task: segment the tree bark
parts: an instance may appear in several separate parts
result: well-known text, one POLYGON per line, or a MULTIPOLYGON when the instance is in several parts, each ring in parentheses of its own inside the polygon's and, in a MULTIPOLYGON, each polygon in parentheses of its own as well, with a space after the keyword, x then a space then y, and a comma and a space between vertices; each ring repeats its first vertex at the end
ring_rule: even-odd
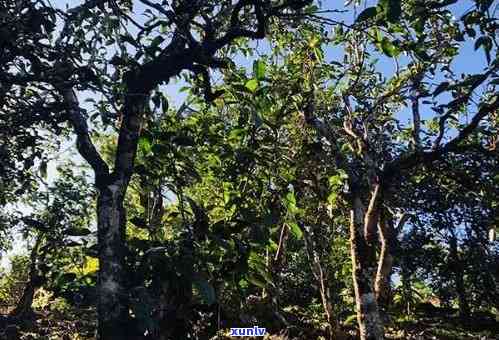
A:
POLYGON ((364 230, 366 226, 371 225, 374 221, 365 218, 366 216, 376 216, 376 214, 366 214, 360 197, 354 196, 352 202, 353 207, 351 211, 350 236, 351 252, 353 271, 353 279, 356 303, 358 325, 359 325, 360 336, 362 340, 378 340, 384 338, 383 324, 381 319, 375 294, 374 283, 374 277, 377 269, 376 254, 373 244, 367 241, 364 236, 364 230))
MULTIPOLYGON (((128 95, 125 100, 122 123, 120 129, 114 167, 114 171, 107 175, 98 176, 96 170, 96 186, 99 192, 97 204, 99 257, 100 268, 98 282, 98 332, 100 340, 120 340, 133 338, 134 330, 130 328, 129 315, 128 296, 125 283, 126 277, 125 255, 126 247, 126 214, 123 204, 124 198, 132 175, 146 102, 148 98, 145 93, 144 95, 128 95)), ((130 86, 131 91, 140 92, 130 86)))
POLYGON ((120 129, 119 142, 115 163, 115 171, 111 174, 108 166, 96 149, 91 139, 85 117, 81 113, 77 97, 73 89, 62 84, 58 88, 65 100, 68 116, 77 136, 77 147, 80 154, 92 167, 95 174, 95 186, 99 193, 97 204, 97 220, 99 255, 98 294, 98 338, 102 340, 119 340, 130 339, 127 327, 129 322, 127 294, 125 288, 125 233, 126 216, 123 205, 124 196, 131 176, 140 130, 140 125, 145 99, 141 98, 126 99, 125 106, 125 119, 120 129))
POLYGON ((375 283, 375 291, 378 304, 382 311, 387 312, 387 308, 389 307, 391 300, 391 276, 394 259, 393 254, 393 247, 395 235, 395 231, 391 217, 384 216, 379 223, 379 235, 381 246, 375 283))
POLYGON ((37 264, 38 256, 38 252, 41 243, 42 237, 39 235, 36 240, 34 247, 31 251, 30 258, 30 267, 28 281, 25 286, 21 297, 17 304, 16 308, 9 314, 21 320, 28 320, 33 313, 32 306, 34 296, 36 289, 40 287, 42 283, 42 278, 38 275, 37 264))
POLYGON ((379 223, 379 237, 381 245, 380 253, 378 263, 378 268, 375 281, 375 288, 376 296, 380 309, 386 312, 391 302, 392 297, 391 290, 391 277, 394 260, 394 255, 397 239, 397 235, 403 227, 409 216, 408 214, 402 214, 396 226, 394 226, 393 216, 385 212, 382 217, 379 223))
POLYGON ((98 332, 100 339, 110 340, 127 339, 128 305, 125 283, 125 231, 126 215, 123 207, 124 185, 117 181, 100 188, 97 204, 99 259, 100 267, 98 281, 98 332))

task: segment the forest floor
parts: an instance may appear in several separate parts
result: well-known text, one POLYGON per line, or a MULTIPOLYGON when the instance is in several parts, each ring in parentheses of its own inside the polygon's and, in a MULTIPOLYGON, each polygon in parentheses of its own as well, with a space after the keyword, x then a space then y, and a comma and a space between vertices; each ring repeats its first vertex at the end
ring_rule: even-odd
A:
MULTIPOLYGON (((427 340, 433 339, 452 340, 499 340, 499 322, 487 316, 476 317, 465 320, 455 317, 433 316, 418 316, 414 319, 399 320, 386 327, 386 339, 427 340)), ((91 308, 72 308, 62 311, 40 311, 36 312, 32 320, 25 320, 22 329, 11 327, 10 332, 18 332, 8 336, 5 323, 0 323, 0 340, 89 340, 94 339, 96 312, 91 308)), ((320 336, 287 336, 285 331, 278 335, 267 335, 262 339, 273 340, 301 340, 326 339, 320 336)), ((346 327, 344 340, 351 339, 358 339, 354 329, 346 327)), ((220 336, 209 339, 212 340, 233 339, 227 336, 220 336)), ((5 315, 0 315, 0 320, 7 320, 5 315)), ((247 339, 256 339, 253 337, 248 337, 247 339)), ((242 337, 238 339, 246 339, 242 337)))
POLYGON ((397 327, 387 328, 387 338, 392 339, 431 339, 454 340, 469 340, 473 339, 480 340, 495 340, 499 339, 499 322, 492 323, 481 320, 475 324, 465 324, 458 318, 453 319, 441 318, 425 318, 414 320, 398 323, 397 327))

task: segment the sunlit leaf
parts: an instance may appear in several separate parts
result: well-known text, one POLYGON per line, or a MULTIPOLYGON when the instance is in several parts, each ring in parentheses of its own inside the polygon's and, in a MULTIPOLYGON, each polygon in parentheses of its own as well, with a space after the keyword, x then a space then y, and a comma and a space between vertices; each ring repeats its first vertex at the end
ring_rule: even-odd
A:
POLYGON ((147 136, 141 136, 138 141, 138 143, 140 151, 146 154, 150 153, 152 147, 150 138, 147 136))
POLYGON ((390 57, 394 57, 398 55, 400 52, 400 51, 388 38, 384 37, 381 42, 381 46, 382 50, 385 54, 386 55, 390 57))
POLYGON ((253 93, 256 92, 257 89, 259 84, 257 79, 250 79, 245 83, 245 87, 251 92, 253 93))
POLYGON ((258 80, 263 80, 265 76, 266 67, 266 63, 264 61, 260 60, 257 60, 253 62, 253 71, 254 77, 258 80))
POLYGON ((303 237, 303 233, 301 229, 297 223, 295 222, 288 222, 288 225, 292 234, 298 239, 300 239, 303 237))

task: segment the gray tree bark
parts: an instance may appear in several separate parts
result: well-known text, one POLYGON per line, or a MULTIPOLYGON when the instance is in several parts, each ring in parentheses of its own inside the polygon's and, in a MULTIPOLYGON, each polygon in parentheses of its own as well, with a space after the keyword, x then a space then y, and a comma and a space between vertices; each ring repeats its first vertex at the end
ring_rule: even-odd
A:
POLYGON ((97 205, 99 254, 100 269, 98 279, 98 317, 98 333, 101 339, 127 339, 128 311, 128 304, 125 283, 125 226, 126 220, 123 205, 124 188, 121 182, 114 182, 100 189, 97 205))
POLYGON ((353 278, 358 322, 361 340, 375 340, 384 339, 384 331, 375 294, 374 279, 377 267, 376 254, 372 239, 366 239, 364 235, 371 234, 364 229, 372 227, 373 219, 376 219, 376 214, 369 208, 370 212, 366 213, 360 197, 354 194, 352 202, 350 229, 350 235, 351 253, 353 269, 353 278))
POLYGON ((395 227, 393 215, 385 212, 379 222, 379 237, 381 246, 378 263, 378 268, 375 281, 375 290, 378 303, 380 309, 386 312, 392 300, 391 285, 391 278, 394 260, 394 253, 398 234, 402 229, 409 216, 406 214, 402 214, 395 227))

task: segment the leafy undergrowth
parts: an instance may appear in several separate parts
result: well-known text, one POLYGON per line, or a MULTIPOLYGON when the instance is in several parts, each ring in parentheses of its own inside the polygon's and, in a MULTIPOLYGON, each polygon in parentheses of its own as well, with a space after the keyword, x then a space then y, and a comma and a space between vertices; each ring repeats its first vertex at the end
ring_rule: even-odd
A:
MULTIPOLYGON (((499 323, 488 315, 482 315, 464 320, 454 316, 439 315, 418 315, 412 318, 402 318, 396 319, 386 327, 386 339, 405 339, 424 340, 428 339, 459 340, 492 340, 499 339, 499 323)), ((95 339, 95 326, 96 314, 94 308, 79 308, 63 305, 37 311, 31 320, 24 320, 19 326, 18 335, 10 339, 23 340, 86 340, 95 339)), ((327 339, 324 335, 324 329, 303 329, 303 322, 298 322, 300 326, 291 326, 287 329, 267 335, 261 339, 274 340, 327 339)), ((354 325, 345 325, 343 334, 337 338, 343 340, 358 339, 354 325)), ((226 340, 233 339, 227 329, 210 338, 210 340, 226 340)), ((0 340, 8 339, 4 333, 0 329, 0 340)), ((256 339, 253 337, 237 337, 241 339, 256 339)))
POLYGON ((419 311, 410 317, 405 316, 397 318, 393 317, 393 321, 387 328, 387 338, 394 339, 431 339, 454 340, 490 340, 499 339, 499 323, 494 315, 490 313, 476 313, 472 316, 467 318, 459 318, 457 309, 436 307, 428 304, 423 303, 418 306, 419 311))
POLYGON ((471 318, 464 320, 457 317, 446 317, 442 318, 432 317, 433 318, 425 317, 416 320, 402 321, 398 322, 396 327, 387 330, 390 339, 431 339, 454 340, 469 340, 473 339, 482 340, 489 340, 499 339, 499 322, 486 318, 471 318))
POLYGON ((63 312, 46 310, 42 311, 38 311, 33 314, 31 319, 19 321, 16 325, 16 329, 12 331, 13 325, 10 326, 12 332, 17 332, 17 336, 11 336, 11 339, 7 338, 5 330, 0 330, 0 340, 13 340, 86 340, 95 339, 95 324, 96 316, 95 309, 89 308, 68 308, 63 312))

